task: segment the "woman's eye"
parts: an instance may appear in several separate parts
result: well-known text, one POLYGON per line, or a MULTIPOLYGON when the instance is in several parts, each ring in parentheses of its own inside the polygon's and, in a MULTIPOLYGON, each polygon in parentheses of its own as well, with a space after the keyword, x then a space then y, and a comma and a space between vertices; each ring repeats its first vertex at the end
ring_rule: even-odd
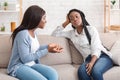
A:
POLYGON ((78 18, 78 16, 75 17, 78 18))

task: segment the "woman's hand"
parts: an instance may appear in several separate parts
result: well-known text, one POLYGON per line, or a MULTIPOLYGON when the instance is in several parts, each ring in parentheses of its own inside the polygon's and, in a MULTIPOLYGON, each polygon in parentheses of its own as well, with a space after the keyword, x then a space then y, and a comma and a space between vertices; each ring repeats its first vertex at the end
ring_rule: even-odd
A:
POLYGON ((87 64, 86 65, 86 70, 88 75, 90 75, 93 67, 97 59, 98 58, 94 55, 93 55, 90 62, 87 64))
POLYGON ((88 75, 90 75, 91 71, 93 67, 93 63, 90 63, 86 64, 86 70, 88 75))
POLYGON ((65 28, 70 22, 70 21, 68 17, 68 14, 66 17, 66 21, 61 25, 65 28))
POLYGON ((62 52, 62 48, 63 49, 60 45, 52 43, 48 45, 48 51, 54 53, 58 53, 62 52))

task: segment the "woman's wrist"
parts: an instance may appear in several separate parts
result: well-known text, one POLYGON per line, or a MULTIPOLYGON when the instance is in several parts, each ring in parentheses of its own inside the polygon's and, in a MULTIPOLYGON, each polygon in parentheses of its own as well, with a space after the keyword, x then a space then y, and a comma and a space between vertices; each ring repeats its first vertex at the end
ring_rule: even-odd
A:
POLYGON ((91 61, 89 62, 93 65, 94 65, 97 59, 98 58, 94 55, 93 54, 91 61))
POLYGON ((69 24, 68 20, 67 22, 66 20, 62 25, 64 28, 69 24))

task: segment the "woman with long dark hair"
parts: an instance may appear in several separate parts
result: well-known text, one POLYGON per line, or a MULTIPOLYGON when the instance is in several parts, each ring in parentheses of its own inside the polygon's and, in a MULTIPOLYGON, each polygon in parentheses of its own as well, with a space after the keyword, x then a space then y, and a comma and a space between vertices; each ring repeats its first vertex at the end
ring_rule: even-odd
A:
POLYGON ((59 26, 53 31, 52 35, 55 36, 63 36, 69 38, 73 43, 77 49, 82 55, 84 59, 84 61, 80 67, 79 66, 78 72, 78 76, 80 80, 103 80, 103 73, 105 72, 113 66, 113 63, 111 59, 111 53, 107 51, 101 43, 98 32, 97 31, 95 27, 89 25, 89 24, 85 18, 85 16, 83 12, 77 9, 72 9, 72 11, 71 9, 67 15, 67 18, 65 22, 60 26, 59 26), (67 31, 63 31, 70 22, 72 24, 73 30, 67 31))
POLYGON ((21 80, 58 80, 58 75, 56 71, 57 70, 55 70, 49 66, 41 64, 40 65, 39 58, 41 58, 43 56, 48 54, 48 52, 51 52, 56 53, 56 52, 60 53, 62 51, 60 46, 56 44, 53 43, 46 45, 43 46, 39 45, 36 34, 35 35, 35 30, 38 28, 43 29, 45 25, 46 21, 46 15, 44 10, 38 6, 34 5, 32 6, 30 6, 25 12, 22 22, 19 27, 17 27, 14 31, 11 36, 12 40, 12 54, 9 62, 8 69, 8 74, 17 78, 21 80))

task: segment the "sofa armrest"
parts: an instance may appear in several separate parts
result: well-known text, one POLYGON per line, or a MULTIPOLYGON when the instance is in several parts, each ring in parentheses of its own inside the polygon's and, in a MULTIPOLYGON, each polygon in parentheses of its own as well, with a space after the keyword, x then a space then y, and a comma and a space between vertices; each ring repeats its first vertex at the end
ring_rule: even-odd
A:
POLYGON ((120 40, 117 40, 113 46, 112 47, 110 51, 112 54, 112 59, 115 64, 120 66, 120 40))

